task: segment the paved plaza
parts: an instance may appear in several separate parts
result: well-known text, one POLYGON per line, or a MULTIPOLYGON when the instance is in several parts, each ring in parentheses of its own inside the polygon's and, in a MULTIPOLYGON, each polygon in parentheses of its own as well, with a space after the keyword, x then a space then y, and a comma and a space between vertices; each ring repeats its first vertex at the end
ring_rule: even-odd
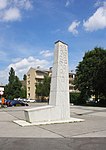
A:
MULTIPOLYGON (((36 137, 38 139, 38 143, 39 143, 39 139, 41 139, 40 142, 42 139, 42 143, 46 141, 44 140, 50 141, 50 139, 55 139, 51 142, 54 142, 54 146, 57 140, 60 145, 63 143, 62 141, 65 139, 66 143, 70 141, 70 139, 72 143, 77 141, 75 141, 75 139, 79 140, 79 144, 81 139, 82 138, 86 144, 86 139, 90 139, 91 141, 96 140, 96 144, 99 142, 97 141, 102 141, 102 149, 106 141, 105 139, 106 137, 106 108, 95 107, 77 106, 70 106, 71 117, 80 118, 86 120, 84 122, 72 123, 56 124, 46 125, 34 126, 22 127, 14 123, 13 120, 25 120, 24 113, 24 109, 29 108, 37 107, 39 106, 46 105, 48 104, 39 103, 35 103, 31 104, 30 102, 30 106, 20 107, 12 107, 4 108, 0 109, 0 146, 3 141, 3 140, 8 142, 12 140, 14 142, 17 138, 19 143, 21 141, 22 143, 22 140, 18 140, 21 139, 30 139, 29 142, 33 141, 36 137)), ((23 141, 27 144, 27 140, 23 141)), ((43 148, 41 144, 41 149, 43 148)), ((60 147, 60 149, 62 149, 61 146, 60 147)), ((63 148, 66 149, 67 150, 67 148, 63 148)))

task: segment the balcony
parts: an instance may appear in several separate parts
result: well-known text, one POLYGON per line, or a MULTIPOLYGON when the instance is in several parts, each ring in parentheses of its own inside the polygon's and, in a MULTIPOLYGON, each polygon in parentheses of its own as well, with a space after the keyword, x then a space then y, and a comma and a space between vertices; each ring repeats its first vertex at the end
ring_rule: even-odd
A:
POLYGON ((35 79, 44 79, 44 75, 36 75, 35 79))

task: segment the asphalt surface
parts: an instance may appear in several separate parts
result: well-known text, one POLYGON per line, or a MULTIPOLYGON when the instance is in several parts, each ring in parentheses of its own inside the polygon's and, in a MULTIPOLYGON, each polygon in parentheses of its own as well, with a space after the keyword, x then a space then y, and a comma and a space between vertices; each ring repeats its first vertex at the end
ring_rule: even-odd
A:
POLYGON ((41 150, 61 150, 74 150, 78 149, 81 150, 105 150, 106 148, 106 108, 94 107, 74 106, 70 106, 70 111, 71 117, 81 118, 86 120, 83 122, 74 123, 56 124, 46 125, 34 126, 22 127, 14 123, 13 120, 17 120, 22 119, 20 120, 25 120, 24 113, 24 109, 28 108, 37 107, 42 105, 46 105, 47 104, 35 103, 31 104, 30 102, 30 106, 26 107, 15 107, 1 108, 0 111, 0 150, 19 150, 23 149, 28 150, 36 150, 34 149, 41 150))

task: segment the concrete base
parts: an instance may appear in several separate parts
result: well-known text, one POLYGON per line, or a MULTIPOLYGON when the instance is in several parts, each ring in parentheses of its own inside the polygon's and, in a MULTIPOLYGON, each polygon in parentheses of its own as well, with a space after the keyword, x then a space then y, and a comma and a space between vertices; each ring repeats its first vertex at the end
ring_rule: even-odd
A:
MULTIPOLYGON (((49 106, 44 106, 28 109, 24 110, 25 116, 25 120, 16 120, 12 122, 14 122, 21 126, 24 126, 22 127, 27 126, 40 125, 53 124, 66 123, 79 122, 84 121, 83 119, 71 118, 70 117, 70 113, 67 113, 67 110, 66 112, 62 112, 65 110, 61 109, 63 108, 59 106, 55 106, 47 105, 49 106)), ((69 110, 68 112, 70 112, 69 110)))
POLYGON ((84 120, 84 119, 71 118, 68 120, 62 120, 52 121, 42 122, 38 122, 30 123, 24 120, 14 120, 13 122, 23 127, 28 126, 40 125, 53 124, 67 123, 81 122, 85 121, 84 120))
MULTIPOLYGON (((49 106, 45 106, 34 108, 24 110, 25 116, 25 120, 30 123, 45 122, 52 122, 52 121, 54 122, 58 120, 70 120, 70 111, 67 106, 67 110, 69 111, 65 111, 63 108, 63 107, 58 106, 54 106, 48 105, 49 106)), ((65 106, 64 108, 66 109, 65 106)))

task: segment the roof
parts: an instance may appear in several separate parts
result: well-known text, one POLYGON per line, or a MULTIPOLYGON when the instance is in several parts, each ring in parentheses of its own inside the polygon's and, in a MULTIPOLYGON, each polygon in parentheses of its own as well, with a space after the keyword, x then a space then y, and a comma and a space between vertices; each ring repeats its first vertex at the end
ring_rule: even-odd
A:
POLYGON ((69 45, 64 42, 60 40, 59 40, 55 42, 55 44, 59 42, 60 42, 68 46, 69 45))

